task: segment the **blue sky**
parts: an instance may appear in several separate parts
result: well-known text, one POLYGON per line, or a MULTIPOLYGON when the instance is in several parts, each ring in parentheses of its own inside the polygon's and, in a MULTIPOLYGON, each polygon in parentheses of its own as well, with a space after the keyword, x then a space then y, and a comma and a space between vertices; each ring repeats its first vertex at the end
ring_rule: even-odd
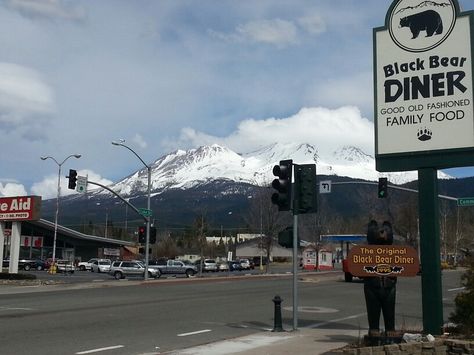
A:
MULTIPOLYGON (((382 25, 391 0, 241 0, 182 0, 166 1, 144 0, 2 0, 0 4, 0 115, 1 148, 0 195, 31 193, 54 197, 56 189, 57 167, 52 160, 41 161, 40 156, 54 156, 59 162, 72 153, 83 154, 79 160, 71 159, 64 164, 63 171, 73 168, 87 173, 96 181, 116 181, 142 167, 133 155, 122 148, 110 145, 111 140, 124 139, 146 162, 152 162, 162 155, 178 148, 185 149, 215 142, 225 144, 236 151, 249 150, 276 138, 265 136, 265 127, 277 127, 286 120, 297 117, 303 108, 320 107, 335 110, 344 106, 353 106, 354 118, 363 124, 373 119, 372 56, 372 28, 382 25)), ((277 137, 291 141, 298 140, 300 131, 286 128, 277 137)), ((373 132, 368 129, 367 140, 361 148, 373 155, 373 132)), ((344 119, 335 114, 334 123, 327 130, 345 130, 344 119)), ((322 133, 313 137, 315 146, 331 145, 322 133)), ((461 176, 474 176, 474 169, 462 169, 451 173, 461 176)), ((459 2, 462 9, 469 10, 473 5, 464 0, 459 2)))

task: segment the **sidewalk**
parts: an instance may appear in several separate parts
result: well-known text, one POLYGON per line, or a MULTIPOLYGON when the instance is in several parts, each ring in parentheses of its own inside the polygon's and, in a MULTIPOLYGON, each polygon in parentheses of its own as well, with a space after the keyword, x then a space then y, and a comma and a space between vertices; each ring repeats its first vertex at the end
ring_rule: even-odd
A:
POLYGON ((303 328, 296 331, 274 333, 270 332, 261 333, 190 348, 163 353, 170 355, 224 355, 228 354, 243 355, 260 355, 311 354, 311 355, 336 353, 342 354, 341 348, 351 343, 356 343, 360 335, 358 330, 330 329, 319 329, 303 328))

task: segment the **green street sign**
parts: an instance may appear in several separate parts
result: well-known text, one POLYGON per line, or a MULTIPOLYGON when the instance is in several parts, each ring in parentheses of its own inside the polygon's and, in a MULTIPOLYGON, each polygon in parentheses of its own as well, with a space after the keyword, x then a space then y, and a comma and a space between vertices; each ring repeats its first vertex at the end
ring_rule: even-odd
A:
POLYGON ((457 201, 457 206, 474 206, 474 197, 467 197, 463 198, 458 198, 457 201))
POLYGON ((138 208, 138 209, 140 213, 143 217, 151 217, 152 215, 152 210, 151 210, 144 208, 138 208))
POLYGON ((462 206, 460 207, 467 206, 474 206, 474 197, 460 197, 462 198, 458 198, 458 206, 462 206))

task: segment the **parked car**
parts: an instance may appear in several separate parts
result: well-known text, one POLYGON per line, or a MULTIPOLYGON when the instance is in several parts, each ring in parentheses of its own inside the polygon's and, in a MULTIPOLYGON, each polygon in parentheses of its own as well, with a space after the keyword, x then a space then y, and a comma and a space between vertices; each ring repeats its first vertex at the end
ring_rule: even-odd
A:
MULTIPOLYGON (((110 268, 109 273, 111 275, 117 280, 122 279, 128 276, 145 276, 145 265, 140 261, 117 260, 113 262, 110 268)), ((148 267, 148 276, 154 278, 158 277, 158 270, 148 267)))
POLYGON ((227 262, 221 262, 217 263, 218 272, 219 271, 223 271, 221 272, 229 271, 229 266, 227 262))
POLYGON ((242 270, 249 270, 254 268, 254 264, 249 261, 249 259, 241 259, 239 260, 242 270))
POLYGON ((70 274, 74 273, 75 269, 75 267, 72 261, 68 260, 57 260, 55 261, 56 267, 56 272, 61 273, 70 273, 70 274))
POLYGON ((91 272, 104 273, 108 273, 110 269, 112 263, 110 259, 98 259, 91 264, 91 272))
POLYGON ((241 271, 242 269, 241 263, 240 262, 235 260, 230 260, 232 261, 228 261, 229 269, 231 271, 241 271))
POLYGON ((167 260, 166 265, 148 265, 149 270, 153 269, 157 271, 157 276, 158 278, 163 274, 178 275, 180 274, 185 275, 188 277, 194 276, 197 272, 197 268, 195 265, 191 265, 187 264, 182 261, 178 260, 167 260))
MULTIPOLYGON (((18 268, 27 271, 34 269, 39 270, 37 271, 44 270, 46 267, 46 262, 40 259, 20 259, 18 262, 18 268)), ((10 259, 6 259, 4 260, 3 261, 3 266, 4 268, 8 268, 10 263, 10 259)))
POLYGON ((23 269, 26 271, 28 271, 32 269, 35 269, 39 271, 44 270, 46 265, 44 261, 40 259, 20 259, 18 265, 19 269, 23 269))
POLYGON ((100 259, 96 258, 91 258, 91 259, 85 262, 79 262, 78 265, 79 270, 83 271, 90 270, 91 270, 92 264, 94 261, 98 261, 100 259))
MULTIPOLYGON (((202 271, 205 272, 216 272, 217 270, 217 264, 215 260, 213 259, 204 259, 202 263, 202 271)), ((195 264, 198 271, 201 267, 201 260, 197 260, 195 264)))
POLYGON ((167 258, 160 258, 156 259, 153 259, 149 260, 148 264, 149 266, 166 265, 168 260, 167 258))

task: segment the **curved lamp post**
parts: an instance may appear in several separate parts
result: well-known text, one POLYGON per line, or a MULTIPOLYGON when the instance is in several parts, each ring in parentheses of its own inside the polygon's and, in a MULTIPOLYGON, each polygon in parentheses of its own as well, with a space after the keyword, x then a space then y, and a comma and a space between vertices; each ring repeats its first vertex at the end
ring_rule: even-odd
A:
POLYGON ((40 156, 41 160, 45 160, 50 159, 54 161, 58 166, 58 170, 57 193, 57 199, 55 217, 54 230, 53 245, 52 264, 54 265, 55 264, 56 256, 56 248, 57 234, 58 222, 59 210, 60 188, 60 184, 61 170, 62 166, 69 158, 73 157, 77 159, 81 158, 81 154, 72 154, 68 156, 60 163, 53 157, 51 156, 40 156))
MULTIPOLYGON (((150 206, 151 184, 151 166, 145 163, 143 159, 130 147, 124 144, 125 140, 120 140, 118 141, 114 141, 110 142, 114 145, 119 146, 126 148, 134 154, 142 163, 147 169, 148 184, 147 191, 147 210, 150 211, 150 206)), ((145 274, 144 276, 145 280, 148 280, 148 273, 149 253, 150 231, 150 221, 151 217, 150 215, 146 217, 146 231, 145 254, 145 274)))

